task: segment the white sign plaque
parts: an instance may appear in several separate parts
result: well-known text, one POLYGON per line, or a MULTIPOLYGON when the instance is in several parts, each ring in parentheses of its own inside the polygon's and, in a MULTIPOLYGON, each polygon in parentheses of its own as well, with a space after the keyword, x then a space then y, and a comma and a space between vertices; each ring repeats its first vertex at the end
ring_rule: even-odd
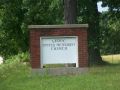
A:
POLYGON ((60 36, 62 37, 58 36, 53 37, 55 36, 51 37, 41 37, 40 39, 41 55, 41 63, 44 64, 61 64, 72 63, 76 63, 76 66, 78 66, 78 41, 77 36, 60 36))

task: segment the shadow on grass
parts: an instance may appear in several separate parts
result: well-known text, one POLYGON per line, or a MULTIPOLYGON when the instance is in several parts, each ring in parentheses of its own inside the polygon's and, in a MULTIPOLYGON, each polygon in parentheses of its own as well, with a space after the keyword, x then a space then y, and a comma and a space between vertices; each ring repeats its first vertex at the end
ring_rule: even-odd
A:
POLYGON ((106 61, 102 60, 102 62, 94 63, 93 63, 88 66, 93 67, 98 67, 96 66, 100 67, 109 66, 113 67, 116 66, 120 66, 120 62, 118 63, 110 63, 106 61))

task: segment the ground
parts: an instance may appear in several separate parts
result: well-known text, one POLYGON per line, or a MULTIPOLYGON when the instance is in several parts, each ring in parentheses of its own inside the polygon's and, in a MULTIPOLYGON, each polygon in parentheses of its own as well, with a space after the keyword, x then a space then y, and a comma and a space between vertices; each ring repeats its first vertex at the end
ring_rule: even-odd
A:
POLYGON ((112 64, 116 64, 120 63, 120 54, 116 54, 114 55, 104 55, 102 56, 103 60, 108 62, 112 64))
MULTIPOLYGON (((109 65, 103 66, 94 66, 90 67, 88 72, 84 74, 79 75, 75 75, 59 76, 52 76, 44 75, 46 76, 33 75, 31 74, 31 70, 30 66, 22 63, 14 63, 16 64, 7 65, 3 66, 2 64, 0 67, 0 90, 119 90, 120 88, 120 64, 109 65)), ((106 61, 108 61, 107 59, 106 61)))

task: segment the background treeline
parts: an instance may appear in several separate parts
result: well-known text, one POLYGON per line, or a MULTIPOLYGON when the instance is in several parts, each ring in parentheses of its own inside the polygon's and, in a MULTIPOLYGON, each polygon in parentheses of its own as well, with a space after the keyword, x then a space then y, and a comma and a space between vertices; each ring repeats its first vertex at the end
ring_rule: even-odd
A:
MULTIPOLYGON (((64 24, 64 7, 65 5, 64 0, 0 0, 0 55, 1 55, 7 58, 9 56, 17 54, 23 52, 29 51, 29 34, 28 25, 33 24, 41 24, 39 25, 48 24, 64 24)), ((120 53, 120 0, 77 0, 77 19, 76 23, 80 24, 83 23, 88 23, 89 25, 88 35, 89 45, 89 52, 92 53, 91 51, 98 51, 98 54, 109 54, 120 53), (100 1, 104 2, 102 3, 103 7, 108 6, 109 10, 105 12, 100 13, 98 10, 97 3, 100 1)), ((97 52, 93 53, 96 54, 97 52)))

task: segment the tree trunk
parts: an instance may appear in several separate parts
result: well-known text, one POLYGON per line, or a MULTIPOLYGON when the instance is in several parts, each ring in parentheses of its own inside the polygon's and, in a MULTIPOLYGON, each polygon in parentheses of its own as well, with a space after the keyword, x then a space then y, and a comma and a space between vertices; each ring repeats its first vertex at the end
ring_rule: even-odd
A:
POLYGON ((77 13, 76 15, 77 11, 77 0, 64 0, 64 16, 65 24, 75 24, 77 19, 77 13))
POLYGON ((89 28, 88 32, 89 46, 89 60, 91 64, 103 64, 103 63, 100 53, 100 34, 99 19, 99 14, 97 6, 97 0, 89 0, 88 13, 89 16, 88 17, 89 28))

